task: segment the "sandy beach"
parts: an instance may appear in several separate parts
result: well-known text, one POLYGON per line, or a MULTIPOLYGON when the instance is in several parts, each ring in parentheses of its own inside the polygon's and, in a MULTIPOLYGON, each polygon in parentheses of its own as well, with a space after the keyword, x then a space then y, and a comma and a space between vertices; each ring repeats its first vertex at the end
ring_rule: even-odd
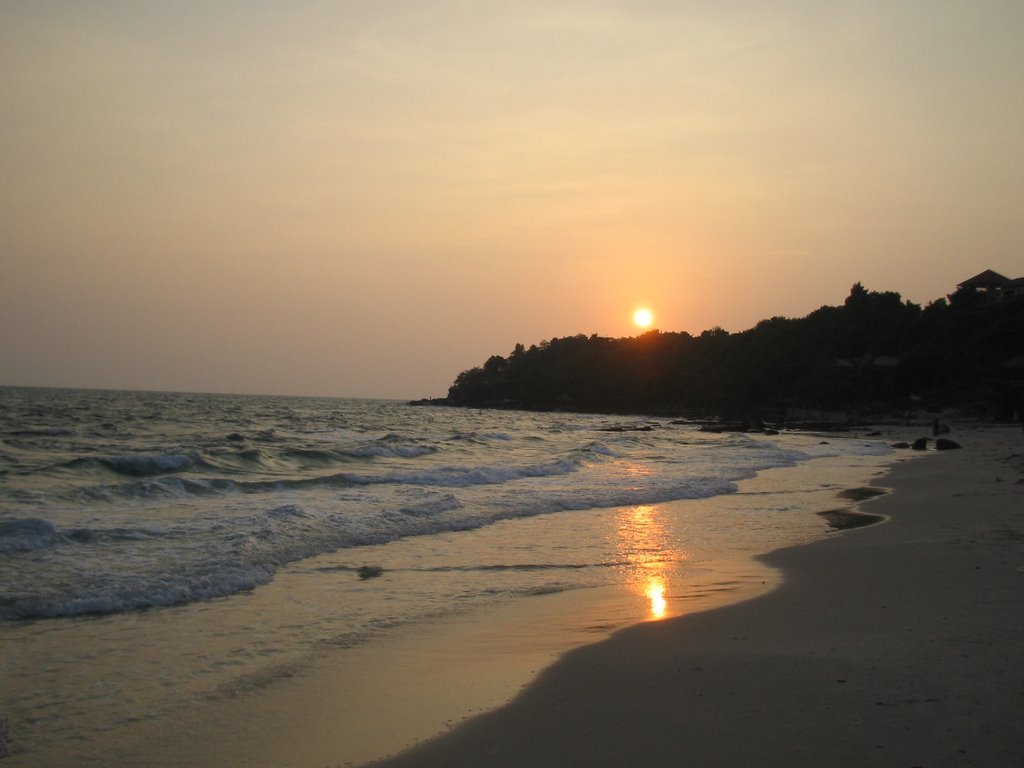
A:
MULTIPOLYGON (((860 465, 826 459, 763 473, 741 485, 741 493, 683 502, 663 512, 686 530, 687 514, 706 521, 728 506, 750 524, 783 487, 819 488, 801 505, 807 543, 754 558, 744 555, 669 575, 666 618, 652 617, 653 604, 638 583, 550 594, 467 614, 365 645, 319 652, 301 664, 244 679, 170 716, 92 732, 80 745, 9 756, 3 764, 32 765, 333 767, 338 766, 774 766, 1024 766, 1024 676, 1018 652, 1024 624, 1024 434, 1009 427, 955 428, 963 450, 923 453, 907 450, 860 465), (881 523, 856 528, 861 516, 881 523), (820 537, 827 524, 845 528, 820 537)), ((313 585, 300 572, 251 596, 267 609, 313 585)), ((173 610, 148 614, 145 630, 181 638, 173 610)), ((613 532, 635 509, 607 510, 613 532)), ((571 517, 566 517, 562 537, 574 536, 571 517)), ((555 520, 535 519, 549 535, 555 520)), ((917 437, 916 427, 899 436, 917 437)))
POLYGON ((864 512, 885 516, 883 523, 844 532, 818 543, 775 552, 761 559, 784 574, 782 584, 770 593, 741 603, 664 622, 643 623, 618 632, 608 640, 571 651, 505 707, 466 722, 448 734, 376 765, 380 768, 411 766, 752 766, 1024 766, 1024 666, 1019 655, 1024 628, 1024 450, 1020 431, 1000 427, 955 431, 963 449, 900 462, 876 484, 894 492, 861 503, 864 512))

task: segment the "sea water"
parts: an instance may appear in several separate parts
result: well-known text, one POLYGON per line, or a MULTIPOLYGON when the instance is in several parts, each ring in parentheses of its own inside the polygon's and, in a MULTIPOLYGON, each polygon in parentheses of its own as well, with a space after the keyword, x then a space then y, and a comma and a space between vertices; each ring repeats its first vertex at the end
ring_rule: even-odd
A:
POLYGON ((740 498, 738 483, 763 471, 823 459, 856 461, 889 453, 883 442, 795 433, 775 435, 702 432, 693 424, 635 417, 415 407, 396 401, 0 388, 0 753, 31 761, 33 751, 77 744, 93 733, 169 716, 193 702, 272 683, 311 654, 366 646, 422 625, 519 599, 620 583, 641 565, 694 572, 713 558, 772 549, 820 535, 819 501, 803 498, 813 488, 780 486, 770 499, 740 498), (667 522, 661 504, 730 495, 742 503, 716 506, 711 517, 696 503, 667 522))

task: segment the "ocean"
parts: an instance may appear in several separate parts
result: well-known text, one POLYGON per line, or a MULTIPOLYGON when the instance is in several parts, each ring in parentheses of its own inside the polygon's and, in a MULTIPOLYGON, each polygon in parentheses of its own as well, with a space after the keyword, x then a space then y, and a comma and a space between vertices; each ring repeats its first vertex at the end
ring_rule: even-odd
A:
POLYGON ((817 513, 835 505, 835 493, 883 464, 891 449, 878 438, 788 433, 776 435, 703 432, 695 425, 659 418, 416 407, 397 401, 17 388, 0 389, 0 756, 32 765, 32 755, 86 750, 92 734, 168 718, 198 702, 272 684, 313 654, 341 653, 516 601, 625 585, 639 596, 638 621, 680 613, 686 594, 718 562, 828 535, 817 513), (769 489, 745 490, 744 482, 770 471, 776 479, 769 489), (829 473, 785 472, 826 462, 829 473))

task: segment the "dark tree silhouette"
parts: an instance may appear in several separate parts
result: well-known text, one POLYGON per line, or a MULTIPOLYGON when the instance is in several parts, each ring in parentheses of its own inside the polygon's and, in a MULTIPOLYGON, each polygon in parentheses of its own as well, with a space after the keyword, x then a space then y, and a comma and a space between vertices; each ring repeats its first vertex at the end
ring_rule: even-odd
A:
POLYGON ((482 366, 459 373, 443 403, 462 406, 628 413, 694 413, 751 419, 799 408, 893 411, 958 404, 1007 418, 1021 398, 1024 351, 1024 300, 991 301, 967 289, 931 303, 923 310, 892 292, 870 292, 857 282, 842 306, 824 306, 803 318, 772 317, 739 334, 714 327, 697 336, 652 330, 636 337, 618 339, 581 335, 552 339, 527 348, 517 343, 507 358, 494 354, 482 366))

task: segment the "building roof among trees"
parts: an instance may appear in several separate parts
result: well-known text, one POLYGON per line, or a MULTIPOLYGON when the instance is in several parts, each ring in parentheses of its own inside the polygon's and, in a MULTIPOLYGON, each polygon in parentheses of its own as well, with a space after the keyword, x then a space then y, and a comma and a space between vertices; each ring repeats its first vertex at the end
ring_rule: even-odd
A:
POLYGON ((1002 287, 1012 282, 1010 279, 991 270, 985 270, 985 271, 959 284, 957 288, 966 288, 985 289, 1002 287))

